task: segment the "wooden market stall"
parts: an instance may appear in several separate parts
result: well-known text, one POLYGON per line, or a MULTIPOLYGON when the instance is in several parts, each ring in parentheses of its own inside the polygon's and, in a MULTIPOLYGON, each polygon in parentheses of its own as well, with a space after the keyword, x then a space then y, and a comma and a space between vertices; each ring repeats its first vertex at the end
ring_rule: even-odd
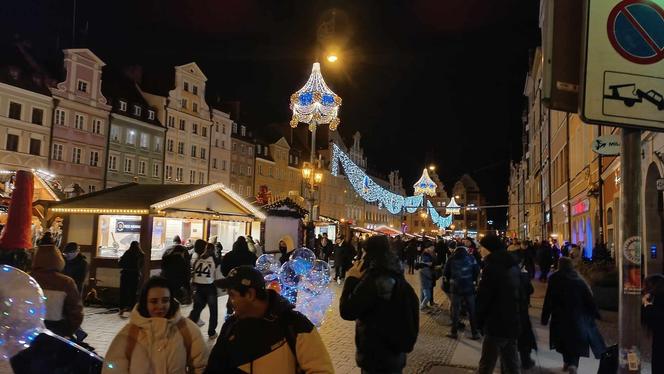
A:
POLYGON ((90 262, 89 287, 106 292, 105 299, 116 300, 119 287, 120 270, 116 263, 132 241, 138 241, 146 255, 143 274, 158 275, 164 250, 172 245, 173 238, 177 235, 184 241, 199 239, 209 240, 216 239, 226 248, 230 248, 238 236, 251 235, 260 239, 261 221, 265 221, 265 214, 221 183, 209 185, 151 185, 131 183, 68 199, 51 205, 48 209, 48 216, 61 216, 63 220, 63 243, 76 242, 90 262))

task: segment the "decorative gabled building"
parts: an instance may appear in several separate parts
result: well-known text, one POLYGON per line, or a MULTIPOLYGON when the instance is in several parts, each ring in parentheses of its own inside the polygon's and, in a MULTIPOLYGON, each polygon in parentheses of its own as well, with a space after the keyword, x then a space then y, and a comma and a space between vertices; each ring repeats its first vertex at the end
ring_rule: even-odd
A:
POLYGON ((106 64, 88 49, 68 49, 64 51, 64 69, 66 73, 66 78, 51 90, 54 101, 54 112, 49 169, 59 177, 65 187, 65 191, 93 192, 102 189, 104 185, 105 160, 107 153, 108 120, 111 107, 102 93, 102 67, 106 64))
POLYGON ((142 184, 158 184, 163 183, 165 133, 166 129, 157 119, 155 108, 150 107, 140 93, 135 83, 120 73, 110 76, 106 73, 108 79, 103 91, 104 95, 111 101, 112 109, 110 116, 109 148, 106 163, 106 187, 112 187, 122 184, 134 182, 142 184))
POLYGON ((255 175, 254 190, 257 191, 263 187, 267 187, 272 199, 277 200, 288 197, 293 199, 301 195, 302 177, 299 167, 300 161, 299 156, 291 154, 291 147, 284 137, 279 137, 275 142, 266 142, 256 141, 255 156, 255 175))
POLYGON ((191 63, 174 67, 174 75, 170 79, 166 76, 153 76, 149 79, 143 79, 139 85, 143 96, 149 105, 157 109, 158 114, 157 119, 167 127, 165 150, 165 168, 164 183, 191 184, 207 184, 209 180, 210 143, 209 138, 212 121, 209 107, 205 100, 205 86, 207 79, 196 63, 191 63))
POLYGON ((3 64, 0 68, 0 168, 7 170, 29 169, 46 169, 48 165, 48 158, 50 147, 50 138, 53 108, 53 100, 47 84, 47 77, 29 64, 24 47, 19 44, 13 44, 2 48, 3 64))

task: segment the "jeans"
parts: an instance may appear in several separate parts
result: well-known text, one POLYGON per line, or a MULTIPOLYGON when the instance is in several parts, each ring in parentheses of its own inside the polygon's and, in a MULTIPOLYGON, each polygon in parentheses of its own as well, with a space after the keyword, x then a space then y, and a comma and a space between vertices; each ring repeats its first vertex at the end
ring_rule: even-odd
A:
POLYGON ((429 304, 433 304, 432 297, 432 290, 431 288, 423 287, 421 290, 421 307, 423 307, 429 304))
POLYGON ((462 295, 456 294, 451 294, 451 316, 453 325, 451 331, 452 333, 456 333, 457 328, 459 325, 459 316, 461 308, 463 303, 465 303, 468 314, 468 318, 471 326, 471 331, 473 335, 477 335, 477 332, 475 320, 475 294, 462 295))
POLYGON ((335 280, 339 279, 343 280, 345 279, 346 267, 345 265, 341 263, 337 264, 335 260, 335 280))
POLYGON ((501 360, 502 374, 519 374, 520 370, 519 359, 517 351, 517 338, 512 339, 490 336, 486 335, 482 345, 482 351, 479 363, 478 374, 492 374, 496 365, 497 360, 500 355, 501 360))
POLYGON ((189 316, 192 321, 198 322, 201 312, 207 304, 209 308, 210 312, 210 318, 208 328, 208 335, 210 336, 215 335, 218 322, 217 290, 213 284, 194 284, 195 290, 193 304, 193 308, 189 316))

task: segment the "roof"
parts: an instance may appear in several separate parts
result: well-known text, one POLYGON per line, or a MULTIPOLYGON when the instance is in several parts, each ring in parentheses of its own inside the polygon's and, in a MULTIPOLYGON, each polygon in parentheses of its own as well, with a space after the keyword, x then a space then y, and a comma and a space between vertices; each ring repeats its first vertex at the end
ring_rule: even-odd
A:
POLYGON ((107 66, 103 70, 102 94, 108 99, 112 106, 112 112, 136 119, 159 127, 163 127, 157 118, 156 110, 150 106, 141 94, 135 83, 123 73, 113 68, 107 66), (142 108, 140 116, 134 115, 133 106, 138 105, 142 108), (120 109, 120 100, 127 102, 127 111, 121 111, 120 109), (148 116, 148 108, 156 112, 152 121, 148 116))
POLYGON ((263 206, 262 209, 266 211, 268 216, 291 216, 295 217, 302 218, 308 214, 308 211, 297 204, 295 201, 288 197, 286 197, 279 200, 273 202, 269 204, 263 206))

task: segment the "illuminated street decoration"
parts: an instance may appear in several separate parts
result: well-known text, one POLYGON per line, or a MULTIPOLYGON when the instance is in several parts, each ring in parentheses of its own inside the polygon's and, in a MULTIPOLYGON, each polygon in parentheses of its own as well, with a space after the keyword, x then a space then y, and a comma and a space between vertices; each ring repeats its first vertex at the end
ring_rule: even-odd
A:
POLYGON ((425 194, 429 196, 436 196, 436 192, 437 186, 431 179, 426 168, 423 171, 422 175, 418 181, 413 185, 415 195, 425 194))
POLYGON ((456 202, 454 197, 452 197, 449 204, 447 204, 446 209, 446 213, 451 214, 449 215, 459 214, 460 212, 460 207, 456 202))
POLYGON ((328 88, 321 74, 319 63, 313 63, 312 72, 306 84, 299 90, 290 97, 290 107, 293 112, 292 118, 290 122, 291 127, 296 128, 299 122, 309 123, 310 129, 320 124, 329 124, 330 130, 335 131, 340 122, 337 116, 339 108, 341 104, 342 99, 328 88))
MULTIPOLYGON (((424 201, 423 194, 418 194, 414 196, 404 196, 396 194, 382 187, 375 182, 340 149, 339 146, 333 143, 332 146, 332 168, 331 173, 336 177, 339 173, 339 165, 343 166, 343 170, 353 188, 358 195, 368 202, 376 202, 392 214, 399 214, 404 211, 413 214, 422 206, 424 201)), ((453 217, 452 215, 442 216, 438 213, 430 201, 427 201, 427 210, 432 220, 439 228, 444 229, 451 225, 453 217)))

